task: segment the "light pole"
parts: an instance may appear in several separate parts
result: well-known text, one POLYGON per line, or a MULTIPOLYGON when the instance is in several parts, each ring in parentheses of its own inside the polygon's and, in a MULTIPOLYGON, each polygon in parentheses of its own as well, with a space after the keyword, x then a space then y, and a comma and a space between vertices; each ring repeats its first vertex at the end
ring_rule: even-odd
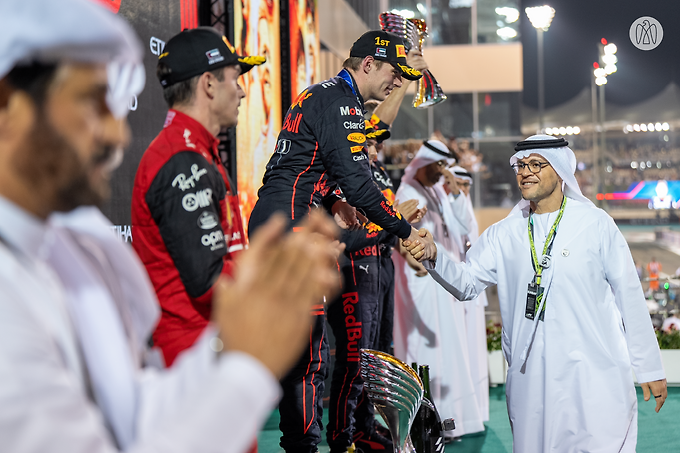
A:
POLYGON ((543 42, 543 34, 549 27, 555 14, 555 10, 551 7, 547 5, 532 7, 525 8, 525 11, 530 21, 537 31, 537 44, 538 62, 537 66, 538 74, 538 96, 539 118, 539 132, 542 132, 544 128, 544 116, 545 102, 544 83, 543 42))
POLYGON ((608 43, 603 37, 598 45, 599 55, 599 63, 594 63, 592 92, 593 118, 594 131, 598 128, 600 133, 599 147, 595 135, 593 137, 593 183, 596 200, 598 194, 602 193, 603 180, 601 173, 601 155, 606 152, 605 112, 605 86, 607 83, 607 77, 617 71, 616 63, 618 58, 614 55, 617 51, 616 45, 612 43, 608 43), (599 86, 599 127, 595 128, 597 103, 595 98, 595 85, 599 86))

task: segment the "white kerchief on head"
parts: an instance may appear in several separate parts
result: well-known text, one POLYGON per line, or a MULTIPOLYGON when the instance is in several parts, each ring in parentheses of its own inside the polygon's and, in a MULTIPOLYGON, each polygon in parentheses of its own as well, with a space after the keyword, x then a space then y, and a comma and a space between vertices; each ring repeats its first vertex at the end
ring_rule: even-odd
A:
MULTIPOLYGON (((534 154, 540 155, 548 161, 563 182, 563 191, 566 197, 571 198, 586 203, 593 203, 583 195, 575 177, 576 163, 576 157, 572 150, 567 146, 562 146, 553 148, 541 148, 529 149, 518 151, 510 158, 510 164, 513 165, 519 160, 534 154)), ((555 137, 547 135, 534 135, 526 139, 526 141, 539 140, 555 140, 555 137)), ((527 200, 522 199, 515 207, 512 212, 524 209, 531 203, 527 200)))
POLYGON ((0 1, 0 79, 18 65, 35 63, 54 64, 59 62, 106 63, 110 82, 107 103, 114 116, 121 119, 127 112, 127 106, 130 99, 141 92, 145 78, 142 63, 143 49, 139 40, 127 22, 101 6, 87 0, 28 0, 12 1, 0 1))
POLYGON ((471 183, 472 185, 473 181, 473 180, 469 172, 464 168, 460 166, 455 166, 451 168, 451 170, 454 174, 456 178, 465 180, 471 183))
POLYGON ((432 163, 447 159, 451 157, 448 147, 443 143, 437 140, 428 140, 425 142, 439 151, 436 151, 424 144, 421 146, 416 155, 406 168, 402 180, 408 182, 412 180, 419 169, 432 163))

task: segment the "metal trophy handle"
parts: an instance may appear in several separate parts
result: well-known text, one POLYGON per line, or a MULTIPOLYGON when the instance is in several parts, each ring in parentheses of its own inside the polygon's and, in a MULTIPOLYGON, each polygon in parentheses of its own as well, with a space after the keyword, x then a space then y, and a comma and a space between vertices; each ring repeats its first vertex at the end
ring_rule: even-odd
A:
MULTIPOLYGON (((422 45, 425 39, 428 35, 426 21, 419 19, 407 19, 400 15, 388 12, 384 12, 380 14, 380 22, 382 30, 399 35, 405 40, 407 54, 412 48, 417 48, 422 51, 422 45)), ((413 107, 421 109, 426 108, 439 103, 447 99, 436 79, 429 70, 424 70, 422 78, 418 80, 416 92, 413 102, 413 107)))
POLYGON ((423 385, 417 373, 405 363, 388 354, 378 351, 366 349, 361 349, 361 374, 368 397, 384 420, 391 433, 395 453, 416 453, 409 435, 411 426, 422 402, 424 390, 423 385))

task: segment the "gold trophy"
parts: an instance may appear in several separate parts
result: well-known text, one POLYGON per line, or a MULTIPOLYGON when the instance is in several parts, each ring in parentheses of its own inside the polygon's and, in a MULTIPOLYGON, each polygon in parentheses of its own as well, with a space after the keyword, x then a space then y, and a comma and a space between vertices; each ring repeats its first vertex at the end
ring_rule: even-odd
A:
POLYGON ((391 434, 395 453, 416 453, 409 435, 411 426, 423 400, 424 387, 417 373, 405 363, 388 354, 378 351, 366 349, 361 349, 361 374, 368 397, 384 420, 391 434))
MULTIPOLYGON (((396 34, 405 40, 405 49, 407 53, 413 48, 417 48, 422 52, 422 45, 425 39, 428 35, 426 21, 419 19, 407 19, 400 15, 388 12, 383 12, 380 16, 380 22, 382 30, 388 32, 396 34)), ((424 70, 422 78, 418 80, 417 90, 413 102, 413 107, 421 109, 426 108, 439 103, 447 99, 437 81, 429 70, 424 70)))

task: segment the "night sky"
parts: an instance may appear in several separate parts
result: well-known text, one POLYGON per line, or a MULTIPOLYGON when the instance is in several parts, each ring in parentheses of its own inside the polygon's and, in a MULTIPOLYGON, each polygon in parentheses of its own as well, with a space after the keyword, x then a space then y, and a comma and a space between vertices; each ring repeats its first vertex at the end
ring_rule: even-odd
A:
POLYGON ((524 81, 523 104, 537 109, 537 63, 536 32, 524 12, 525 7, 547 4, 557 10, 549 30, 544 35, 546 108, 554 107, 576 96, 584 87, 589 86, 594 62, 598 59, 598 43, 603 37, 617 45, 618 71, 608 77, 606 92, 608 102, 625 105, 640 102, 659 93, 672 81, 680 86, 680 0, 549 0, 539 1, 523 0, 521 6, 520 27, 522 36, 524 59, 524 81), (629 38, 629 27, 640 16, 651 16, 658 20, 663 27, 664 35, 661 44, 651 51, 642 51, 633 46, 629 38))

